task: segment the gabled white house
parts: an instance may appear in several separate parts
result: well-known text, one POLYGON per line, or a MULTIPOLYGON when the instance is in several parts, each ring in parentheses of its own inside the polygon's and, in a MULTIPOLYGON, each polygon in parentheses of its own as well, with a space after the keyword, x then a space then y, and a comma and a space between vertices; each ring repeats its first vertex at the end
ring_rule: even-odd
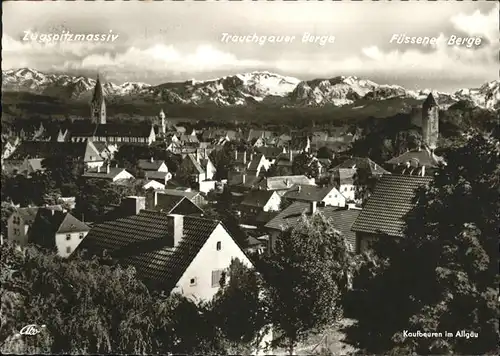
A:
POLYGON ((310 202, 316 202, 320 206, 326 206, 345 207, 347 200, 341 192, 339 192, 334 186, 321 187, 309 185, 296 184, 286 192, 283 197, 287 199, 295 201, 310 202))
POLYGON ((251 268, 252 263, 220 221, 193 216, 188 216, 149 210, 142 210, 139 214, 100 224, 92 228, 81 247, 98 253, 105 248, 122 263, 135 266, 140 278, 144 279, 146 283, 169 290, 173 293, 179 293, 195 301, 206 301, 211 300, 220 288, 220 281, 226 273, 233 259, 237 259, 251 268), (110 238, 114 241, 113 245, 109 245, 110 238))
POLYGON ((109 180, 112 182, 116 182, 120 180, 125 180, 134 179, 134 176, 127 171, 126 169, 117 167, 110 167, 108 163, 106 166, 85 172, 81 177, 88 179, 102 179, 109 180))

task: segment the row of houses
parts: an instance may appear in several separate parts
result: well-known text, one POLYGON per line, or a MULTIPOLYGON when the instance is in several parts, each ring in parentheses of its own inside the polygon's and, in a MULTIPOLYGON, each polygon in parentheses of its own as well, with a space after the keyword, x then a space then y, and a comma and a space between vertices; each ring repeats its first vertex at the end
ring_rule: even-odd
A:
MULTIPOLYGON (((8 218, 8 239, 23 244, 31 242, 56 251, 63 257, 67 257, 82 248, 98 255, 106 250, 123 263, 137 267, 139 275, 149 283, 176 291, 198 300, 209 300, 216 292, 220 278, 233 259, 237 258, 251 266, 251 257, 220 221, 206 218, 201 207, 185 196, 163 192, 156 192, 151 197, 129 197, 123 200, 121 205, 110 208, 103 223, 90 226, 59 206, 19 208, 8 218)), ((310 216, 322 213, 343 234, 350 245, 353 253, 361 253, 369 249, 374 240, 385 238, 400 238, 404 236, 405 219, 415 203, 413 198, 417 189, 430 183, 433 178, 409 175, 383 174, 365 207, 361 209, 352 205, 340 206, 317 203, 322 196, 308 199, 292 199, 292 203, 275 215, 264 227, 268 232, 268 250, 271 254, 275 242, 281 232, 297 224, 302 215, 310 216)), ((266 192, 276 199, 269 204, 277 204, 277 191, 266 192)), ((294 194, 289 191, 283 196, 294 194)))

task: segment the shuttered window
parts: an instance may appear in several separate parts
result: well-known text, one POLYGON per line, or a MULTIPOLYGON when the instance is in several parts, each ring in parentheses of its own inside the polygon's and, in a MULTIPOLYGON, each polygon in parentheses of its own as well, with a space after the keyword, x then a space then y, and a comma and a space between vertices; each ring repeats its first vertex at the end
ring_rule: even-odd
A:
POLYGON ((219 287, 220 287, 220 282, 224 272, 224 270, 216 270, 212 271, 212 288, 219 287))

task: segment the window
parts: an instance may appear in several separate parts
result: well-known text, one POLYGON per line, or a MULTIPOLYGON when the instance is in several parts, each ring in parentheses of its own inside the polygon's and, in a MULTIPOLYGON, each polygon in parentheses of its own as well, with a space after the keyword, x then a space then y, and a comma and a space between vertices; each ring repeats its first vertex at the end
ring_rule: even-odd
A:
POLYGON ((218 251, 222 250, 221 249, 221 243, 219 240, 216 245, 217 252, 218 251))
POLYGON ((66 251, 68 254, 71 253, 71 248, 69 245, 67 248, 66 246, 66 251))
POLYGON ((84 235, 85 234, 81 233, 79 235, 79 239, 83 239, 84 235))
POLYGON ((191 278, 190 281, 190 286, 195 286, 196 284, 196 278, 191 278))
POLYGON ((213 271, 212 272, 212 288, 219 287, 221 286, 221 282, 224 283, 224 281, 222 280, 225 275, 224 270, 215 270, 213 271))
POLYGON ((66 240, 70 240, 71 238, 71 234, 66 234, 66 240))

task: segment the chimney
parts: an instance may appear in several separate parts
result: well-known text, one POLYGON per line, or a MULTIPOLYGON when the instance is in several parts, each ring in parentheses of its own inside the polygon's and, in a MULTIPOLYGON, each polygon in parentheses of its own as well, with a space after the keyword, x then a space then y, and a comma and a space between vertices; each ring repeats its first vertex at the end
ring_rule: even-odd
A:
POLYGON ((124 201, 122 205, 125 205, 125 209, 127 209, 127 213, 129 213, 133 215, 138 215, 140 211, 146 209, 146 198, 141 196, 129 196, 124 199, 124 201))
POLYGON ((292 162, 293 160, 293 156, 291 148, 289 151, 289 161, 292 162))
POLYGON ((151 208, 155 208, 157 206, 158 196, 158 191, 154 191, 153 194, 153 207, 151 208))
POLYGON ((250 161, 254 160, 253 159, 253 153, 254 152, 250 153, 250 161))
POLYGON ((238 158, 238 153, 236 149, 235 151, 235 156, 234 157, 236 161, 238 158))
POLYGON ((242 177, 242 184, 245 184, 246 180, 246 174, 243 174, 242 177))
POLYGON ((107 163, 106 168, 106 174, 109 174, 110 172, 110 165, 111 164, 107 163))
POLYGON ((298 185, 297 189, 300 194, 301 191, 301 185, 298 185))
POLYGON ((204 148, 204 159, 208 159, 207 148, 204 148))
POLYGON ((154 158, 152 156, 150 159, 151 163, 155 162, 154 161, 154 158))
POLYGON ((168 223, 167 221, 168 231, 169 235, 173 237, 173 247, 177 247, 179 243, 182 239, 184 235, 184 229, 183 224, 184 216, 179 214, 172 214, 168 215, 168 223))
POLYGON ((425 175, 425 166, 422 166, 421 169, 421 176, 424 177, 425 175))
POLYGON ((244 151, 243 156, 243 163, 246 164, 247 162, 247 153, 248 152, 244 151))
POLYGON ((316 213, 317 207, 317 203, 316 201, 312 201, 311 203, 310 201, 310 209, 311 215, 316 213))

